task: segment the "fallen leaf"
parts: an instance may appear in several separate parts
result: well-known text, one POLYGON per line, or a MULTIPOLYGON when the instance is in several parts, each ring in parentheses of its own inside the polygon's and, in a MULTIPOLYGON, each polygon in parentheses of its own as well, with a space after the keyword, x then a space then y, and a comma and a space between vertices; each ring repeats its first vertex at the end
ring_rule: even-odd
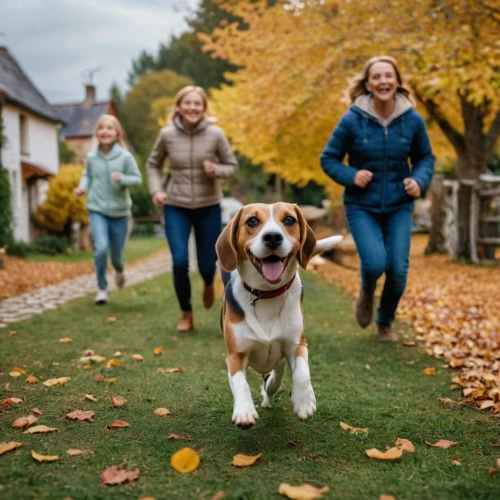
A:
POLYGON ((106 360, 106 358, 102 356, 98 355, 92 355, 88 356, 84 356, 80 358, 80 362, 85 363, 91 361, 95 363, 100 363, 106 360))
POLYGON ((13 428, 23 428, 28 427, 34 423, 38 421, 38 418, 32 415, 28 415, 27 417, 22 417, 15 420, 12 425, 13 428))
POLYGON ((84 365, 83 368, 85 370, 92 370, 92 365, 84 365))
POLYGON ((163 350, 163 348, 161 347, 156 347, 154 350, 154 355, 156 356, 160 356, 162 354, 163 350))
POLYGON ((451 462, 453 465, 460 466, 462 465, 460 461, 458 460, 454 460, 451 462))
POLYGON ((171 412, 166 408, 159 408, 155 410, 154 413, 159 416, 166 416, 170 415, 171 412))
POLYGON ((60 460, 58 455, 52 456, 44 455, 40 454, 33 450, 31 450, 31 454, 33 458, 39 462, 51 462, 60 460))
POLYGON ((173 468, 177 471, 181 473, 189 473, 197 469, 200 463, 200 458, 198 453, 189 447, 185 447, 174 454, 171 458, 171 464, 173 468))
POLYGON ((257 455, 253 456, 249 456, 242 454, 238 454, 233 457, 233 461, 230 463, 234 466, 239 467, 247 467, 252 465, 256 463, 260 458, 263 454, 264 453, 260 453, 257 455))
POLYGON ((23 400, 20 398, 12 397, 14 398, 9 398, 14 404, 18 404, 22 402, 23 400))
POLYGON ((175 440, 185 440, 192 441, 193 439, 193 438, 180 435, 174 433, 170 433, 172 434, 169 434, 168 439, 175 440))
POLYGON ((496 463, 499 468, 500 466, 500 458, 498 458, 496 463))
POLYGON ((123 350, 125 350, 129 347, 126 345, 122 345, 119 347, 123 350))
POLYGON ((450 398, 439 398, 440 402, 445 405, 448 406, 456 407, 462 405, 462 403, 455 401, 450 398))
POLYGON ((369 429, 365 428, 361 428, 353 427, 344 422, 340 422, 340 426, 345 430, 350 430, 351 434, 367 433, 369 429))
POLYGON ((102 374, 96 374, 94 377, 94 379, 98 382, 104 382, 105 378, 102 374))
POLYGON ((18 398, 6 398, 0 402, 0 408, 9 408, 13 406, 18 403, 22 402, 22 400, 18 398))
POLYGON ((12 331, 9 331, 9 336, 13 336, 18 335, 18 331, 14 330, 10 330, 12 331))
POLYGON ((402 450, 396 447, 392 447, 385 452, 382 452, 377 449, 372 449, 366 450, 366 454, 371 458, 383 460, 396 460, 401 458, 402 454, 402 450))
POLYGON ((38 415, 42 415, 43 413, 42 411, 37 408, 33 408, 30 410, 33 414, 34 413, 38 415))
POLYGON ((108 322, 116 322, 116 318, 117 320, 116 316, 109 316, 107 319, 108 322))
POLYGON ((132 470, 130 469, 124 469, 120 466, 113 466, 107 468, 101 475, 101 484, 106 485, 111 485, 120 484, 133 481, 138 479, 140 471, 137 469, 132 470))
POLYGON ((131 427, 130 426, 127 422, 120 420, 116 420, 106 426, 110 429, 127 427, 131 427))
POLYGON ((492 467, 488 470, 489 475, 494 476, 496 476, 498 474, 498 470, 496 468, 492 467))
POLYGON ((391 495, 381 494, 378 500, 396 500, 396 498, 395 497, 391 495))
POLYGON ((212 500, 221 500, 227 496, 228 494, 228 492, 221 490, 222 491, 218 491, 211 499, 212 500))
POLYGON ((408 347, 412 347, 416 346, 416 342, 410 341, 405 341, 407 342, 403 342, 403 346, 408 347))
POLYGON ((97 398, 96 398, 91 394, 85 394, 85 399, 95 402, 97 402, 97 398))
POLYGON ((278 492, 282 495, 294 500, 313 500, 322 498, 324 494, 329 491, 329 487, 326 486, 320 489, 314 487, 308 484, 303 484, 299 486, 292 486, 286 483, 281 483, 278 492))
POLYGON ((123 368, 123 363, 119 360, 115 359, 111 359, 106 363, 107 368, 115 367, 119 368, 123 368))
POLYGON ((175 368, 158 368, 157 372, 158 371, 165 374, 174 373, 180 373, 181 371, 181 369, 177 367, 173 367, 175 368))
POLYGON ((482 410, 495 406, 495 402, 492 400, 483 400, 485 401, 481 401, 479 404, 480 409, 482 410))
POLYGON ((424 375, 435 375, 436 373, 436 368, 434 367, 428 367, 430 368, 425 368, 423 371, 424 375))
POLYGON ((40 381, 40 379, 32 375, 29 375, 26 379, 26 383, 35 384, 39 383, 40 381))
POLYGON ((59 343, 65 344, 69 344, 73 343, 73 339, 69 338, 65 337, 67 338, 61 338, 59 339, 59 343))
POLYGON ((66 417, 72 420, 85 421, 89 422, 89 423, 93 422, 92 418, 96 415, 94 411, 88 411, 74 410, 74 411, 67 414, 66 417))
POLYGON ((0 442, 0 455, 17 448, 23 445, 23 443, 13 441, 11 442, 0 442))
POLYGON ((133 354, 131 357, 136 361, 143 361, 144 359, 144 357, 142 355, 138 354, 133 354))
POLYGON ((396 442, 396 447, 406 452, 415 452, 415 448, 413 443, 409 440, 402 438, 398 438, 396 442))
POLYGON ((143 317, 142 313, 136 313, 135 316, 135 318, 140 319, 143 317))
POLYGON ((372 367, 368 364, 366 364, 365 367, 365 369, 370 370, 371 368, 372 367))
POLYGON ((54 386, 57 385, 64 385, 72 378, 70 377, 58 377, 60 378, 55 378, 46 380, 43 384, 44 385, 48 387, 54 386))
POLYGON ((39 425, 37 426, 28 428, 24 433, 32 434, 37 433, 46 433, 58 431, 58 429, 56 428, 49 428, 48 426, 44 425, 39 425))
POLYGON ((87 450, 73 449, 69 449, 65 452, 69 455, 72 456, 81 456, 89 454, 93 454, 95 452, 92 450, 87 450))
POLYGON ((460 443, 447 440, 440 439, 440 440, 433 444, 427 441, 425 441, 425 445, 426 444, 433 447, 444 449, 446 449, 460 445, 458 444, 460 443))
POLYGON ((110 384, 116 383, 118 379, 115 377, 111 377, 113 378, 104 378, 104 382, 106 382, 110 384))
POLYGON ((117 351, 112 355, 118 357, 123 356, 123 353, 121 351, 117 351))
POLYGON ((110 398, 111 403, 113 407, 120 407, 125 405, 129 402, 127 400, 121 397, 112 395, 110 398))

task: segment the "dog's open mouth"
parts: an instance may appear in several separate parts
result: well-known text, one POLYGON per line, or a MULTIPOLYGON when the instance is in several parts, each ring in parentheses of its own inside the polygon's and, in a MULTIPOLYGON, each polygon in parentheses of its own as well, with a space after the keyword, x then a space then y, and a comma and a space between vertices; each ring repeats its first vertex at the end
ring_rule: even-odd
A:
POLYGON ((283 257, 274 254, 263 258, 258 258, 250 252, 248 252, 252 264, 268 283, 273 284, 279 283, 288 263, 289 256, 283 257))

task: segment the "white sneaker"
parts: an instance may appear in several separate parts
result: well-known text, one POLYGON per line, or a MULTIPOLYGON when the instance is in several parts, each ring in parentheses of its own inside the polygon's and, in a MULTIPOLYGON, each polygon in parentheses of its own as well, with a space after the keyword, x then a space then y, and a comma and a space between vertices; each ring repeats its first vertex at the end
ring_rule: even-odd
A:
POLYGON ((120 289, 124 287, 125 283, 125 276, 123 271, 121 272, 116 272, 115 275, 115 280, 116 286, 120 289))
POLYGON ((108 294, 107 290, 99 290, 95 298, 95 304, 101 305, 102 304, 106 304, 108 299, 108 294))

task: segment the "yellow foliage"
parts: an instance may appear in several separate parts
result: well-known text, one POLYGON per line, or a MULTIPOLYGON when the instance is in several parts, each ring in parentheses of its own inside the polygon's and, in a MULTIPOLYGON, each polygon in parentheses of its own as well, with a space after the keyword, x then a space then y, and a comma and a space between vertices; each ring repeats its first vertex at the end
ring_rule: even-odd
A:
POLYGON ((81 164, 66 164, 60 166, 58 174, 50 180, 46 199, 44 203, 40 205, 34 217, 35 221, 43 227, 56 232, 62 232, 67 224, 73 222, 79 222, 83 225, 88 225, 89 222, 87 210, 85 208, 85 197, 77 197, 73 194, 73 190, 77 187, 81 178, 84 168, 81 164))

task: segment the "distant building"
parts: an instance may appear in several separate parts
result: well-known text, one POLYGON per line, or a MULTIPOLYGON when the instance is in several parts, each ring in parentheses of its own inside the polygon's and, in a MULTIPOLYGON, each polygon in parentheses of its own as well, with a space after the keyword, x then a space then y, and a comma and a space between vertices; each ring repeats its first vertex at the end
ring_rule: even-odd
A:
POLYGON ((63 104, 56 104, 52 106, 54 111, 65 124, 60 132, 60 139, 64 140, 67 144, 76 154, 76 161, 83 163, 86 157, 88 152, 92 151, 97 145, 94 135, 97 122, 102 115, 106 114, 110 114, 114 116, 121 122, 117 107, 111 99, 102 101, 96 101, 96 87, 91 84, 86 84, 86 97, 82 102, 63 104))
POLYGON ((14 58, 5 47, 0 47, 0 112, 3 122, 3 133, 6 138, 6 143, 0 152, 2 165, 8 170, 11 185, 14 220, 14 236, 16 240, 29 241, 34 237, 34 228, 31 222, 31 216, 45 199, 48 188, 48 179, 57 174, 59 166, 58 137, 61 119, 48 102, 31 81, 14 58))

